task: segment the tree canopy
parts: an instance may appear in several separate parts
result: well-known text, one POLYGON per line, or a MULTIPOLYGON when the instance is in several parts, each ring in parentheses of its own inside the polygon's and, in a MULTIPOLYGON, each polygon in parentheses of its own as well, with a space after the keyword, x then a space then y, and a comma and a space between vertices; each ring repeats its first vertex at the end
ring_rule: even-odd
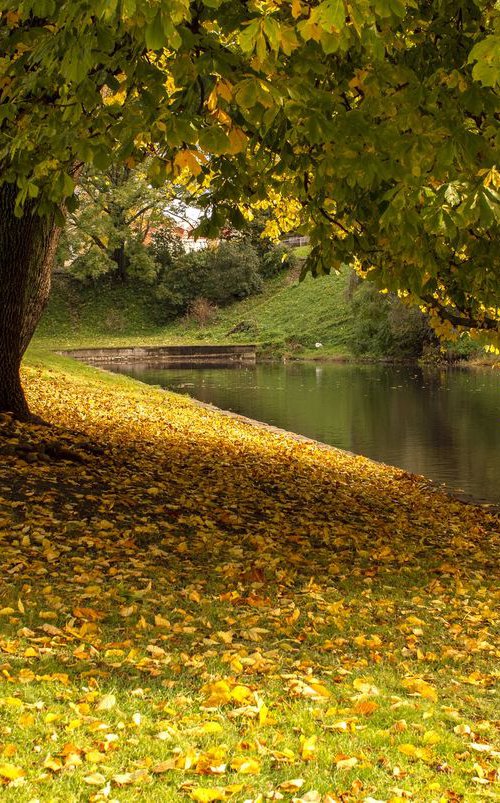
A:
POLYGON ((500 14, 493 0, 245 0, 147 0, 31 0, 4 2, 0 24, 0 82, 2 97, 0 136, 1 181, 18 184, 18 214, 27 200, 35 200, 41 213, 74 203, 74 167, 84 163, 106 170, 116 159, 131 167, 146 159, 150 161, 149 179, 157 185, 168 179, 190 177, 208 214, 201 229, 214 231, 228 220, 235 226, 255 208, 272 208, 271 233, 294 228, 309 234, 313 248, 308 266, 319 274, 349 262, 380 285, 424 303, 444 324, 486 330, 493 341, 498 338, 500 293, 499 242, 500 175, 496 166, 499 142, 500 14))

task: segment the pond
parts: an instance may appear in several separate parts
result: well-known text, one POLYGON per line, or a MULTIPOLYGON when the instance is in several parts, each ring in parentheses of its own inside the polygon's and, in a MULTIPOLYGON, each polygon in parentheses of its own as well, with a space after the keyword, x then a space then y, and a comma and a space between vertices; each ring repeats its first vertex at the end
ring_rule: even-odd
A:
POLYGON ((415 367, 322 363, 260 364, 253 366, 165 368, 137 364, 110 364, 103 367, 130 375, 144 382, 160 386, 244 415, 427 477, 455 492, 460 492, 478 500, 500 503, 500 372, 491 369, 443 368, 422 369, 415 367))

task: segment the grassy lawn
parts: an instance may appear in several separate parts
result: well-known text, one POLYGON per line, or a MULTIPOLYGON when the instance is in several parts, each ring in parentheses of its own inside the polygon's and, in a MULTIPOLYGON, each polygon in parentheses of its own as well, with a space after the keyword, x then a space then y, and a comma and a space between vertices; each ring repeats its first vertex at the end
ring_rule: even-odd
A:
POLYGON ((50 428, 1 420, 0 515, 3 567, 0 595, 0 782, 7 801, 241 801, 416 801, 420 803, 494 800, 495 724, 498 719, 498 518, 486 507, 469 507, 428 489, 421 477, 272 433, 196 406, 192 401, 46 354, 39 348, 31 351, 24 374, 33 409, 55 425, 50 428))
POLYGON ((36 345, 49 348, 189 343, 258 343, 263 351, 272 354, 303 354, 315 350, 315 342, 322 343, 321 355, 349 355, 348 343, 351 323, 351 315, 346 299, 347 279, 345 275, 325 277, 314 280, 310 277, 300 284, 297 279, 288 274, 267 282, 263 293, 219 310, 216 320, 204 327, 184 317, 163 326, 158 323, 158 304, 148 287, 138 291, 126 286, 80 287, 59 279, 55 283, 48 309, 36 333, 36 345))

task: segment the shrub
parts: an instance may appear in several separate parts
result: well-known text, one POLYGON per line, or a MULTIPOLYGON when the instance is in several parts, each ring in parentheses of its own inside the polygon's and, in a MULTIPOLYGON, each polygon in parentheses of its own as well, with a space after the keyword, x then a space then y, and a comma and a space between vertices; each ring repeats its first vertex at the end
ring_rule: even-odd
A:
POLYGON ((205 298, 201 297, 195 299, 188 305, 187 312, 188 317, 196 322, 200 326, 205 326, 212 322, 216 319, 218 311, 217 306, 205 298))
POLYGON ((200 297, 214 304, 223 305, 261 291, 263 282, 259 272, 259 259, 254 249, 242 241, 224 241, 215 249, 206 249, 185 254, 172 260, 170 264, 165 265, 157 291, 157 297, 163 304, 165 317, 170 317, 186 311, 191 303, 200 297))
POLYGON ((425 347, 434 337, 425 316, 416 307, 407 307, 398 297, 391 294, 382 295, 372 283, 365 281, 354 292, 351 304, 353 315, 352 332, 349 344, 354 356, 385 356, 400 359, 416 359, 420 357, 425 347))
POLYGON ((285 245, 275 245, 261 255, 259 270, 260 274, 264 279, 268 279, 272 278, 285 270, 292 268, 296 265, 297 260, 290 250, 285 245))

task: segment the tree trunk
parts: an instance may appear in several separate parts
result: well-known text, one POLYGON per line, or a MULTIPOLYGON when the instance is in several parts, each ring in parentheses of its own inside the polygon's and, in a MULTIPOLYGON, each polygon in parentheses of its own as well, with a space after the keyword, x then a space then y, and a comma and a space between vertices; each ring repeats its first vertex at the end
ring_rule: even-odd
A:
POLYGON ((22 358, 38 323, 49 296, 52 265, 60 233, 53 216, 41 217, 37 215, 33 201, 25 202, 22 217, 18 218, 14 215, 15 202, 18 191, 16 185, 4 184, 0 189, 0 412, 12 412, 18 419, 29 420, 30 413, 20 381, 19 371, 22 358))

